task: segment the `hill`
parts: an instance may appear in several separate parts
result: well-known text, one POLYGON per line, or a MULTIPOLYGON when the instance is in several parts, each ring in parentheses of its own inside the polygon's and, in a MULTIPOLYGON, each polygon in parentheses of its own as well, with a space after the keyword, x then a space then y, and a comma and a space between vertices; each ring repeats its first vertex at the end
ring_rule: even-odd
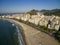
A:
POLYGON ((42 10, 39 12, 43 12, 44 15, 53 15, 60 16, 60 9, 54 9, 50 10, 42 10))

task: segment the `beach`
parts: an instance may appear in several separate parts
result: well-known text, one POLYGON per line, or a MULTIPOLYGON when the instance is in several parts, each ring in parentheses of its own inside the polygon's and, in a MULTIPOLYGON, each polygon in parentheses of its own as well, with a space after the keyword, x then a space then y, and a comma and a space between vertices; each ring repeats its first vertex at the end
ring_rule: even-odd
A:
POLYGON ((36 29, 23 23, 19 22, 15 20, 11 20, 16 23, 22 27, 24 32, 26 44, 29 45, 59 45, 58 41, 56 40, 52 37, 47 34, 36 29))

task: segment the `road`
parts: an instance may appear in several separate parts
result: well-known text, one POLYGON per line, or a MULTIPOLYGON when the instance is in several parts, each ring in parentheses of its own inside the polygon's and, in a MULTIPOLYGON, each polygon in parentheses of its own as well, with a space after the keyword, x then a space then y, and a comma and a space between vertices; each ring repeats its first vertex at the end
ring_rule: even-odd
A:
POLYGON ((12 21, 23 27, 24 32, 25 36, 26 44, 29 45, 60 45, 57 40, 56 40, 52 37, 47 34, 36 29, 25 24, 14 20, 12 21))

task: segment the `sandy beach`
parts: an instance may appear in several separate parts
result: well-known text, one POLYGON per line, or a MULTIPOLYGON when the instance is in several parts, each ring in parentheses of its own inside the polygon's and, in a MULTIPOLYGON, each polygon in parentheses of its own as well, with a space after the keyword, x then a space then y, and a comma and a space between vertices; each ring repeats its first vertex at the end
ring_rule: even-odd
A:
POLYGON ((57 40, 56 40, 52 37, 47 34, 36 29, 23 23, 13 20, 12 21, 18 24, 23 28, 25 36, 25 40, 27 45, 60 45, 57 40))

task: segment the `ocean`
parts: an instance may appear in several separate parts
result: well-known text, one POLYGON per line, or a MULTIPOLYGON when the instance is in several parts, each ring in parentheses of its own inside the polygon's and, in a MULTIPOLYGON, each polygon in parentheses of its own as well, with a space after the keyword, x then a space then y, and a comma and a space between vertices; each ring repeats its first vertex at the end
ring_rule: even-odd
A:
POLYGON ((16 26, 13 26, 11 22, 10 24, 10 22, 6 20, 0 19, 0 45, 18 45, 19 44, 18 41, 18 36, 16 28, 16 26))

